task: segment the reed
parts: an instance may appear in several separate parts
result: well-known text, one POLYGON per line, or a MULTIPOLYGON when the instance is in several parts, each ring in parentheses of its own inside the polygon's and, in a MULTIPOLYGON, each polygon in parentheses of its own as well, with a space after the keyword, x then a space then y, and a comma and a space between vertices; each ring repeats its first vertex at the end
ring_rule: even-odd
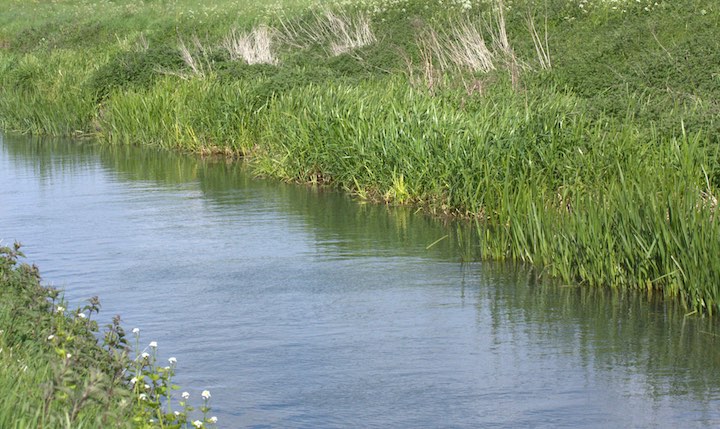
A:
POLYGON ((717 244, 716 205, 705 203, 705 196, 716 192, 702 174, 714 158, 714 150, 700 134, 657 141, 629 122, 608 120, 601 124, 583 117, 580 102, 555 90, 534 98, 516 93, 509 82, 504 91, 495 91, 473 106, 458 110, 453 99, 441 99, 424 92, 408 92, 401 81, 389 81, 376 88, 371 86, 305 87, 277 99, 268 110, 261 138, 263 151, 254 160, 259 173, 302 182, 330 182, 363 197, 393 203, 416 203, 433 211, 477 217, 483 238, 482 247, 487 258, 520 260, 543 267, 544 272, 567 281, 591 285, 656 290, 665 295, 678 297, 690 307, 713 312, 717 305, 715 285, 718 274, 712 259, 717 244))
POLYGON ((230 152, 237 155, 248 154, 255 143, 251 126, 251 106, 235 103, 249 92, 250 88, 243 84, 223 85, 211 79, 178 80, 173 77, 165 77, 149 90, 127 91, 113 94, 98 118, 98 125, 103 131, 100 139, 113 144, 137 143, 169 149, 200 152, 202 148, 207 151, 230 152))

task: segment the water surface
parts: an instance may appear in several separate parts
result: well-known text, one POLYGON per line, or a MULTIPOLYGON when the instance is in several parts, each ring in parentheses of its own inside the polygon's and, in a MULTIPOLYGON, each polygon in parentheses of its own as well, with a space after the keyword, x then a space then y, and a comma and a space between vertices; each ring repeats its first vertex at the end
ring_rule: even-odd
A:
POLYGON ((534 271, 513 265, 474 262, 472 227, 436 221, 411 210, 359 204, 337 193, 253 179, 241 164, 205 161, 146 149, 97 147, 93 143, 0 136, 0 240, 22 242, 29 260, 39 265, 45 281, 66 289, 66 296, 76 305, 97 294, 102 302, 101 322, 121 313, 127 327, 141 327, 143 344, 156 339, 162 359, 175 355, 179 363, 178 382, 198 400, 200 391, 208 389, 221 427, 289 428, 400 427, 712 427, 720 424, 720 358, 717 321, 683 316, 683 311, 648 297, 538 282, 534 271))

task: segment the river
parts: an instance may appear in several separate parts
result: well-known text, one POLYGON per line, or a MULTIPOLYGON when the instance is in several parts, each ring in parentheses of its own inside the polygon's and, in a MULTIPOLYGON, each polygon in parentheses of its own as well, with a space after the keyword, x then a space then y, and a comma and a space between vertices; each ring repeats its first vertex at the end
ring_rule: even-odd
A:
POLYGON ((220 427, 283 428, 706 427, 720 426, 720 333, 717 320, 694 316, 652 297, 538 281, 536 272, 518 265, 477 262, 471 225, 439 221, 410 209, 361 204, 340 193, 252 178, 243 164, 208 160, 138 148, 99 146, 93 143, 0 135, 0 237, 5 245, 20 240, 29 259, 40 267, 45 282, 64 289, 66 296, 76 307, 95 294, 101 298, 100 324, 121 313, 126 328, 140 327, 142 344, 157 340, 162 360, 172 356, 179 360, 176 381, 198 401, 201 390, 209 389, 220 427))

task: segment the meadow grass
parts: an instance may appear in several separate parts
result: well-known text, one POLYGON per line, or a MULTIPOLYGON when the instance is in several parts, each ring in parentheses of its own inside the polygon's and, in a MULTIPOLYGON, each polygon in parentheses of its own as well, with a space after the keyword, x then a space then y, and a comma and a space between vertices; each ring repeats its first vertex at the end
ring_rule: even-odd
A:
POLYGON ((28 133, 92 135, 109 144, 143 144, 178 150, 246 157, 258 174, 295 182, 333 185, 368 201, 419 205, 432 213, 472 218, 484 239, 477 244, 485 258, 522 260, 565 282, 645 290, 676 298, 690 309, 712 314, 718 309, 719 275, 716 209, 720 170, 719 157, 720 43, 713 29, 720 23, 720 7, 712 0, 669 1, 581 0, 400 0, 256 3, 175 1, 139 3, 132 1, 36 3, 0 0, 7 13, 0 21, 0 97, 0 125, 28 133))

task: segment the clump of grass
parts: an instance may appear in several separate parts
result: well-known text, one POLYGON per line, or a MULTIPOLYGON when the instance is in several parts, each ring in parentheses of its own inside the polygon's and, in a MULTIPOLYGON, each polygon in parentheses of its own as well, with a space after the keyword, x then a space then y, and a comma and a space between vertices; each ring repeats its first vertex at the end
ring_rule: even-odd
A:
POLYGON ((175 76, 164 76, 150 89, 139 88, 112 94, 105 107, 102 116, 97 118, 99 127, 105 131, 101 137, 103 141, 113 144, 140 144, 182 151, 203 152, 204 148, 217 148, 217 152, 229 151, 235 155, 248 154, 256 142, 255 133, 256 109, 263 106, 263 101, 259 101, 259 106, 254 105, 253 94, 257 87, 241 80, 231 85, 221 83, 213 79, 182 79, 175 76), (236 102, 245 99, 244 103, 236 102))
POLYGON ((372 28, 369 14, 360 11, 356 12, 339 11, 327 10, 320 12, 314 12, 306 19, 283 20, 281 25, 285 42, 289 45, 304 49, 315 45, 321 46, 332 56, 336 56, 353 51, 358 48, 370 45, 376 42, 376 38, 372 28))
POLYGON ((177 388, 171 383, 178 359, 169 357, 169 365, 161 366, 159 362, 156 341, 141 349, 138 329, 133 330, 135 341, 135 357, 131 359, 132 348, 117 315, 102 333, 93 317, 99 312, 100 302, 96 296, 85 305, 70 312, 59 290, 41 285, 38 267, 21 263, 20 244, 10 247, 0 246, 0 427, 141 427, 145 428, 180 427, 192 424, 197 428, 213 427, 218 419, 210 416, 210 392, 204 390, 198 416, 188 401, 189 393, 182 393, 177 410, 173 411, 173 391, 177 388))
MULTIPOLYGON (((508 73, 514 88, 519 89, 521 71, 530 69, 528 63, 520 61, 509 40, 505 14, 505 7, 502 0, 495 0, 490 16, 464 14, 454 19, 429 26, 419 33, 417 44, 419 48, 423 74, 428 88, 434 88, 438 82, 444 81, 439 76, 450 73, 450 79, 460 77, 469 95, 476 91, 481 92, 478 88, 477 74, 490 74, 499 69, 508 73), (466 78, 472 76, 468 85, 466 78)), ((528 29, 536 52, 540 68, 545 70, 551 68, 551 61, 546 27, 544 40, 539 35, 531 15, 528 13, 526 20, 528 29)), ((413 67, 409 60, 411 80, 413 80, 413 67)))
POLYGON ((174 74, 184 78, 194 77, 203 78, 212 71, 212 64, 209 59, 208 51, 195 34, 190 38, 195 49, 195 53, 188 48, 182 38, 179 39, 178 48, 181 56, 184 62, 190 71, 189 75, 180 73, 180 74, 169 71, 165 73, 174 74))
POLYGON ((58 51, 45 54, 32 54, 17 56, 13 54, 0 54, 0 124, 3 128, 26 133, 39 134, 76 135, 85 133, 88 124, 93 115, 93 95, 85 85, 84 79, 92 73, 93 66, 85 52, 58 51))
POLYGON ((251 65, 256 64, 269 64, 274 65, 278 64, 278 59, 272 49, 274 29, 266 26, 262 25, 255 28, 248 33, 240 33, 234 28, 223 42, 223 46, 230 55, 231 60, 242 60, 251 65))

